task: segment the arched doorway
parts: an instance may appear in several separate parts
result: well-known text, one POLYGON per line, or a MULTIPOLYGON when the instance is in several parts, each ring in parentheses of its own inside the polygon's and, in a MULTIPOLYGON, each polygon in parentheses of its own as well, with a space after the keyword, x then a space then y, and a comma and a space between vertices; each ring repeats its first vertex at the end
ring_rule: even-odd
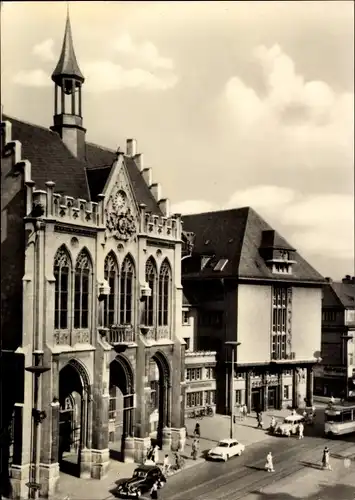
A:
POLYGON ((124 461, 125 457, 125 450, 126 438, 133 436, 134 414, 134 393, 133 370, 128 360, 123 355, 119 355, 110 363, 110 376, 109 391, 110 395, 109 404, 109 413, 108 417, 109 425, 109 439, 110 457, 117 460, 124 461))
POLYGON ((150 430, 150 437, 157 442, 155 443, 160 447, 162 447, 163 441, 163 429, 166 427, 170 427, 170 391, 171 387, 170 380, 170 371, 169 364, 164 354, 160 352, 156 352, 149 360, 148 377, 151 391, 150 402, 148 410, 148 414, 150 430))
POLYGON ((80 477, 80 468, 81 452, 85 445, 85 441, 87 433, 87 407, 89 387, 88 377, 83 366, 76 360, 70 360, 61 370, 59 374, 59 398, 60 404, 59 427, 59 462, 60 470, 69 474, 80 477))

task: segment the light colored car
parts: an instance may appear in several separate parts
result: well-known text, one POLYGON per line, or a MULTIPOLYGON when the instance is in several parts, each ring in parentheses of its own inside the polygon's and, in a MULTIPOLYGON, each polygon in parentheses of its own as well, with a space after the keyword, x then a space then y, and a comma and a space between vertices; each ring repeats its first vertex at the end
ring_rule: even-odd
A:
POLYGON ((234 439, 224 439, 219 441, 218 445, 210 450, 207 455, 209 459, 222 460, 227 461, 230 457, 235 456, 240 456, 243 451, 245 450, 245 446, 234 439))
POLYGON ((274 432, 276 434, 289 437, 289 436, 297 434, 298 430, 298 426, 301 422, 304 423, 305 421, 304 417, 302 415, 296 414, 294 415, 290 415, 285 418, 283 422, 278 424, 274 432))

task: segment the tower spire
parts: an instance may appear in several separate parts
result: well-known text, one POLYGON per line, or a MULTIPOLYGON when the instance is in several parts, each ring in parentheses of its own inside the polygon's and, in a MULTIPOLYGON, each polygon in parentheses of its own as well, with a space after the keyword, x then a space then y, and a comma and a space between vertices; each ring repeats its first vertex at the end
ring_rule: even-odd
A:
POLYGON ((61 53, 56 67, 51 77, 55 85, 54 106, 54 125, 50 128, 58 133, 67 147, 76 156, 81 158, 85 157, 85 130, 82 125, 82 85, 84 82, 84 77, 79 67, 74 50, 69 11, 69 2, 67 2, 67 13, 65 29, 61 53))
POLYGON ((69 2, 67 2, 67 14, 65 30, 62 47, 61 54, 59 60, 55 69, 52 74, 52 79, 55 83, 59 84, 63 78, 72 78, 76 79, 80 82, 83 83, 85 79, 78 65, 74 49, 72 35, 69 11, 69 2))

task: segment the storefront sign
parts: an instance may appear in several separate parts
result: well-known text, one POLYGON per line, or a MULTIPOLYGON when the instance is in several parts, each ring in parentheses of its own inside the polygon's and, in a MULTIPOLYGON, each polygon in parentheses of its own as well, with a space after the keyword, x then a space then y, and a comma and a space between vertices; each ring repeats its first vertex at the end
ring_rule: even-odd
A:
POLYGON ((212 388, 212 381, 208 382, 197 382, 187 385, 186 389, 189 390, 194 390, 198 388, 212 388))
POLYGON ((324 376, 331 377, 345 377, 347 373, 347 369, 344 367, 339 367, 333 366, 335 367, 329 366, 325 366, 324 369, 324 376))

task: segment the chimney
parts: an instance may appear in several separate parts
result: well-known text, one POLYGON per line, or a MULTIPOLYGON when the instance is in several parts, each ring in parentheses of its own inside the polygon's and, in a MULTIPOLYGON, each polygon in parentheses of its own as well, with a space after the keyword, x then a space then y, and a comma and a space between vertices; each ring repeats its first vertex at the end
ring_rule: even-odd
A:
POLYGON ((143 153, 139 153, 134 156, 134 159, 140 171, 142 171, 144 168, 144 162, 143 153))
POLYGON ((329 283, 332 283, 332 278, 330 277, 325 277, 325 281, 329 283))
POLYGON ((127 139, 126 144, 126 152, 127 156, 132 157, 134 157, 137 153, 137 141, 134 139, 127 139))
POLYGON ((158 201, 158 205, 164 216, 169 217, 170 215, 170 200, 167 198, 163 199, 161 199, 158 201))
POLYGON ((149 186, 150 190, 156 201, 159 201, 161 198, 161 184, 159 183, 154 183, 149 186))
POLYGON ((151 186, 152 182, 152 168, 144 168, 141 172, 141 174, 143 178, 148 186, 151 186))

